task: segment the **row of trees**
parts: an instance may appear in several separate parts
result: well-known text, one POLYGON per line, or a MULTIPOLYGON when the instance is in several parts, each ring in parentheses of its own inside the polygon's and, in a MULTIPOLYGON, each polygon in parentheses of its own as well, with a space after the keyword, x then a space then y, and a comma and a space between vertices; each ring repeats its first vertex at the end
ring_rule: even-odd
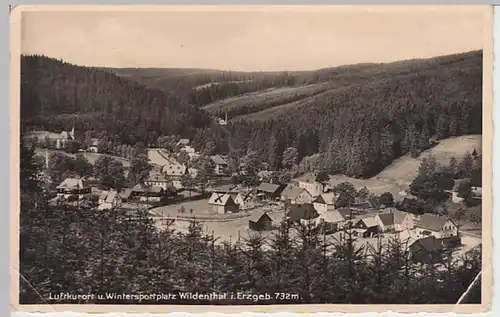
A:
POLYGON ((472 154, 467 153, 459 162, 454 156, 450 159, 449 164, 444 166, 439 164, 435 156, 430 156, 423 159, 418 171, 418 175, 410 185, 410 193, 425 202, 431 205, 439 205, 449 198, 447 191, 451 191, 454 187, 456 179, 463 179, 458 188, 458 196, 464 199, 464 203, 468 206, 474 205, 474 201, 472 193, 472 187, 482 187, 482 163, 480 159, 475 159, 472 154))
POLYGON ((93 177, 97 180, 102 188, 107 189, 111 188, 119 190, 129 186, 143 183, 149 176, 152 167, 145 152, 141 152, 135 153, 130 162, 130 167, 127 174, 123 162, 111 156, 101 155, 92 165, 87 159, 84 154, 78 154, 74 157, 65 154, 60 152, 52 152, 47 158, 40 156, 35 157, 37 165, 44 169, 49 178, 49 184, 53 186, 61 183, 65 178, 78 176, 86 178, 93 177))

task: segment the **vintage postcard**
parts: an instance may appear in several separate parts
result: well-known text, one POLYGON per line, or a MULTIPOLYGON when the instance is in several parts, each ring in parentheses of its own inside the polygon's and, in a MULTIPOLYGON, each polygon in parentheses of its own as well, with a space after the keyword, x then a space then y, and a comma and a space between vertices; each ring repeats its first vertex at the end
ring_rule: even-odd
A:
POLYGON ((12 310, 36 312, 385 312, 484 312, 490 309, 492 285, 491 189, 492 109, 492 7, 484 6, 65 6, 15 6, 11 8, 11 268, 12 310))

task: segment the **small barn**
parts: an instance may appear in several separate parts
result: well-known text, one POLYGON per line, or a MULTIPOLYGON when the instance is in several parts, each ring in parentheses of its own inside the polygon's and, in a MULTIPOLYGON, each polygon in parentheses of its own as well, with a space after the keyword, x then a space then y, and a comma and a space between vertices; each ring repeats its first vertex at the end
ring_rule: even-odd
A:
POLYGON ((257 196, 262 200, 270 200, 274 201, 278 199, 280 196, 283 189, 283 187, 277 184, 274 184, 262 182, 256 189, 257 193, 257 196))
POLYGON ((262 211, 257 211, 253 213, 252 214, 249 219, 249 229, 256 231, 262 231, 271 230, 272 228, 272 224, 273 222, 271 218, 266 212, 262 211))
POLYGON ((103 191, 99 198, 99 204, 98 209, 101 210, 112 209, 118 206, 122 203, 122 201, 121 197, 116 190, 111 190, 107 191, 103 191))
POLYGON ((433 236, 427 236, 429 237, 422 238, 417 240, 410 245, 410 252, 412 260, 416 262, 423 263, 434 263, 441 258, 442 243, 437 239, 433 236))
POLYGON ((341 228, 346 219, 342 213, 335 209, 331 209, 319 214, 319 218, 322 225, 326 233, 329 233, 337 231, 341 228))
POLYGON ((239 210, 238 204, 234 200, 229 194, 213 193, 208 202, 212 213, 222 214, 233 213, 237 213, 239 210))
POLYGON ((358 222, 355 223, 354 228, 357 229, 362 232, 363 237, 372 237, 376 234, 377 234, 381 231, 377 218, 372 216, 371 216, 360 219, 358 222))

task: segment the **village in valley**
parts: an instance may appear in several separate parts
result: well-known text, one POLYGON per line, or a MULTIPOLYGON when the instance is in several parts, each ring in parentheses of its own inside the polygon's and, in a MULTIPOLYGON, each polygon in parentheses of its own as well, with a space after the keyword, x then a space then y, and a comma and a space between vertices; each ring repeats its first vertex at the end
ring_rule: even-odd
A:
MULTIPOLYGON (((447 198, 429 208, 417 199, 416 180, 405 184, 375 178, 364 180, 329 174, 325 171, 301 172, 295 148, 287 148, 283 156, 283 170, 272 171, 251 152, 237 160, 215 153, 201 153, 192 145, 189 139, 172 136, 159 137, 157 144, 129 146, 113 144, 109 141, 97 138, 90 133, 81 133, 74 128, 58 133, 43 131, 33 131, 25 136, 25 142, 35 147, 46 188, 51 194, 50 205, 96 206, 99 211, 122 211, 133 217, 137 210, 145 210, 158 228, 171 228, 186 233, 191 222, 195 221, 201 223, 205 231, 219 238, 218 242, 235 243, 256 234, 270 238, 285 223, 292 231, 297 225, 318 228, 325 239, 335 241, 350 238, 358 245, 371 248, 394 239, 401 241, 409 248, 413 260, 420 263, 431 263, 445 254, 452 254, 456 258, 481 244, 481 200, 480 169, 481 159, 480 146, 460 157, 451 157, 449 162, 455 170, 453 178, 442 181, 443 189, 435 189, 437 195, 445 193, 447 198), (466 168, 471 178, 457 178, 466 168)), ((439 163, 435 156, 422 153, 419 162, 419 171, 413 171, 416 178, 422 177, 422 170, 427 167, 436 169, 439 163)), ((218 124, 224 125, 226 120, 218 119, 218 124)))
POLYGON ((283 10, 277 7, 270 10, 147 10, 63 13, 48 10, 23 12, 19 89, 19 213, 12 231, 19 235, 18 287, 20 304, 190 305, 383 304, 484 304, 485 259, 489 220, 483 209, 491 198, 489 184, 483 181, 488 152, 483 141, 484 109, 483 11, 466 16, 462 11, 418 9, 410 16, 399 10, 332 9, 331 13, 304 9, 283 10), (158 299, 138 299, 131 295, 172 294, 158 299), (85 294, 119 294, 108 298, 80 298, 85 294), (472 34, 457 41, 457 34, 472 34))

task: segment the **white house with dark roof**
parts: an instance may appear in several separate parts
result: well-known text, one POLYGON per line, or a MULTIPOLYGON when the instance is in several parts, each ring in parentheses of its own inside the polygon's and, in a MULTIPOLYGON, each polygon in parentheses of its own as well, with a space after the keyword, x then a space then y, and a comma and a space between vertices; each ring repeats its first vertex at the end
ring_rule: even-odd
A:
POLYGON ((408 213, 400 211, 394 208, 386 208, 376 216, 378 222, 382 232, 391 231, 396 231, 396 232, 413 229, 415 225, 412 216, 408 213))
POLYGON ((234 201, 239 205, 239 209, 242 210, 246 210, 251 209, 255 207, 255 203, 254 198, 251 192, 249 191, 245 191, 247 192, 240 192, 235 196, 234 201))
POLYGON ((237 213, 239 209, 238 204, 234 201, 230 194, 216 193, 215 191, 210 198, 208 202, 210 206, 210 212, 218 214, 237 213))
POLYGON ((89 184, 85 180, 81 178, 66 178, 61 184, 56 187, 58 197, 69 198, 67 197, 73 196, 77 197, 81 199, 91 194, 91 188, 89 184))
POLYGON ((119 206, 122 202, 121 196, 120 196, 116 190, 111 190, 107 191, 103 191, 99 198, 99 204, 98 209, 101 210, 112 209, 119 206))
POLYGON ((272 219, 266 212, 262 211, 254 211, 249 218, 249 228, 250 230, 259 231, 271 230, 273 222, 272 219))
POLYGON ((415 223, 415 227, 417 238, 420 238, 428 236, 433 236, 438 239, 439 239, 457 236, 459 235, 459 230, 457 226, 450 218, 442 216, 431 214, 423 214, 415 223))
POLYGON ((229 165, 227 161, 220 156, 219 155, 215 155, 210 157, 211 161, 213 162, 215 166, 214 170, 216 175, 224 175, 228 172, 227 171, 229 165))

